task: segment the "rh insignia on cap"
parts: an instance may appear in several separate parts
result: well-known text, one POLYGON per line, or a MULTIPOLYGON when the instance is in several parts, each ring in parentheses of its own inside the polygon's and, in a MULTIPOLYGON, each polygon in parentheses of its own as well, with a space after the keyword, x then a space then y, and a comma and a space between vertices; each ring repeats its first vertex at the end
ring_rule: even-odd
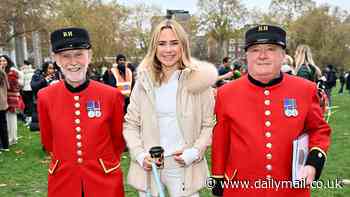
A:
POLYGON ((67 31, 69 32, 63 32, 63 37, 73 37, 73 32, 71 31, 67 31))
POLYGON ((258 27, 258 31, 268 31, 268 26, 266 25, 262 25, 258 27))

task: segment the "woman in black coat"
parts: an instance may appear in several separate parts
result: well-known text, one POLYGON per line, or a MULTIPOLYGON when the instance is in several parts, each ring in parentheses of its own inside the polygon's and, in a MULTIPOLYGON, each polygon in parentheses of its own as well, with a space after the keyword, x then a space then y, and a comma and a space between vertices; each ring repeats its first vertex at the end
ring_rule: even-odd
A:
POLYGON ((38 117, 37 112, 36 106, 37 100, 37 94, 39 90, 48 86, 53 83, 57 82, 62 78, 60 73, 59 68, 55 63, 51 62, 44 62, 41 69, 37 69, 34 74, 31 81, 31 87, 33 92, 34 98, 34 100, 32 112, 32 120, 30 126, 30 130, 33 131, 38 131, 39 129, 38 117))

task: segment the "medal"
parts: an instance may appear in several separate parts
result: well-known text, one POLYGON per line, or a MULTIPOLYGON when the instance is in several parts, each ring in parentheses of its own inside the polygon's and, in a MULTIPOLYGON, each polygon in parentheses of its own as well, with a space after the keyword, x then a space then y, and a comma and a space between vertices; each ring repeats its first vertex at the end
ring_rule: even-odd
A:
POLYGON ((298 116, 297 105, 296 106, 296 101, 295 99, 291 99, 287 98, 285 99, 284 100, 284 114, 288 117, 294 117, 298 116))
POLYGON ((95 102, 94 110, 95 114, 95 118, 96 117, 98 118, 102 116, 100 105, 100 104, 99 100, 98 102, 95 102))
POLYGON ((94 108, 94 101, 88 101, 87 104, 87 109, 88 117, 90 118, 94 118, 95 117, 94 108))

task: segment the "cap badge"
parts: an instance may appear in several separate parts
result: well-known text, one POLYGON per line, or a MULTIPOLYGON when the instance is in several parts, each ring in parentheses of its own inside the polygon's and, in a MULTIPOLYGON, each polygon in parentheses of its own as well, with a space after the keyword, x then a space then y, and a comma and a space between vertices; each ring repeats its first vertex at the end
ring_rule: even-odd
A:
POLYGON ((63 32, 63 36, 64 38, 67 37, 73 37, 73 32, 71 31, 67 31, 69 32, 63 32))
POLYGON ((260 25, 262 26, 258 26, 258 30, 256 30, 260 32, 261 31, 268 31, 268 26, 266 25, 260 25))

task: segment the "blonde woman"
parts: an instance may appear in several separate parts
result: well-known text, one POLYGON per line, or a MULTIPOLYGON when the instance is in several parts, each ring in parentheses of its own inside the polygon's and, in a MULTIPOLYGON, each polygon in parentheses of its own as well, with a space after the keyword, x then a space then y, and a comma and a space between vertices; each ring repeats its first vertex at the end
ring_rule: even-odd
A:
POLYGON ((312 53, 310 47, 307 45, 299 45, 296 50, 295 55, 296 75, 315 82, 322 76, 321 70, 318 68, 313 59, 312 53))
POLYGON ((128 183, 139 191, 139 196, 146 196, 146 191, 151 191, 153 197, 158 195, 156 184, 150 170, 152 160, 149 154, 150 147, 161 146, 164 150, 164 168, 159 170, 162 183, 163 183, 172 197, 178 196, 195 197, 199 196, 198 191, 205 187, 205 181, 208 175, 208 167, 204 155, 207 148, 211 141, 211 135, 214 124, 213 117, 214 96, 211 87, 217 79, 217 71, 213 65, 195 60, 190 56, 189 41, 183 28, 173 20, 163 20, 154 30, 147 54, 141 63, 138 72, 138 78, 131 96, 127 114, 126 114, 123 134, 130 152, 131 162, 128 177, 128 183))

